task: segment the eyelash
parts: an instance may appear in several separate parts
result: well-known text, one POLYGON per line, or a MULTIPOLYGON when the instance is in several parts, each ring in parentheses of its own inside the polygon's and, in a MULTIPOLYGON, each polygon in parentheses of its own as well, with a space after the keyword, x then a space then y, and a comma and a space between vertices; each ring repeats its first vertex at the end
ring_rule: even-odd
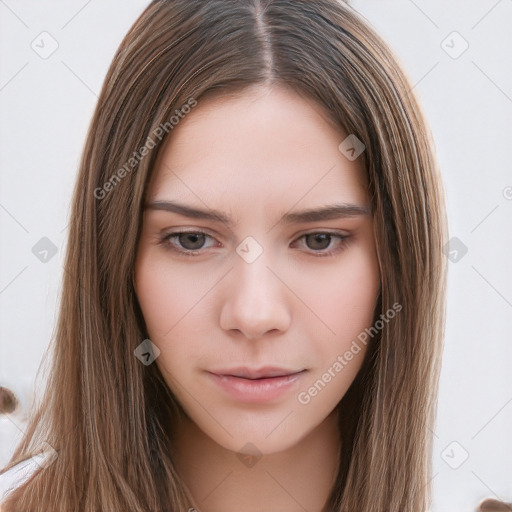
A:
MULTIPOLYGON (((176 247, 171 244, 170 240, 176 238, 180 235, 189 234, 205 235, 206 237, 213 238, 207 233, 203 231, 175 231, 166 234, 159 239, 159 244, 164 246, 165 249, 186 257, 192 257, 199 256, 204 252, 202 249, 196 250, 181 249, 176 247)), ((351 235, 342 235, 338 233, 330 231, 314 231, 303 234, 295 240, 301 240, 310 235, 317 235, 321 234, 339 238, 339 248, 328 250, 329 251, 321 250, 316 251, 311 249, 307 252, 316 257, 329 257, 337 254, 346 248, 351 238, 351 235)))

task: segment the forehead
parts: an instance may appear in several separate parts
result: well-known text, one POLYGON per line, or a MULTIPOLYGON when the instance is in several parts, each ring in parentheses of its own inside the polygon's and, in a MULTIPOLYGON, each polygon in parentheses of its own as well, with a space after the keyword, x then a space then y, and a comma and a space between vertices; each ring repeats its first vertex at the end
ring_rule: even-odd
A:
POLYGON ((336 127, 319 105, 287 89, 280 88, 266 89, 258 87, 245 90, 236 96, 208 98, 202 102, 200 98, 196 107, 175 126, 159 153, 149 188, 149 198, 183 197, 212 201, 227 201, 247 206, 256 201, 270 204, 301 200, 304 207, 310 202, 332 202, 337 201, 358 202, 367 201, 367 184, 361 158, 351 162, 337 148, 347 135, 341 128, 336 127))

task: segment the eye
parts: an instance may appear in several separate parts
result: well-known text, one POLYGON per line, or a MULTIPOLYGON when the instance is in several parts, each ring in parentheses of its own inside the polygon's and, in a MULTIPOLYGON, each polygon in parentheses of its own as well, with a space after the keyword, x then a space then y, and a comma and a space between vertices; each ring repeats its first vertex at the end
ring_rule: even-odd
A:
MULTIPOLYGON (((206 233, 201 231, 176 231, 164 235, 158 242, 166 249, 185 256, 196 256, 200 255, 203 249, 216 246, 215 239, 206 233), (210 244, 206 245, 207 240, 213 241, 210 244)), ((332 256, 343 250, 348 244, 350 236, 334 232, 328 232, 323 231, 319 232, 306 233, 297 239, 289 246, 293 248, 297 243, 309 253, 315 256, 332 256)))
POLYGON ((160 243, 168 249, 187 255, 197 255, 200 249, 204 249, 206 247, 210 247, 214 245, 205 246, 205 240, 214 239, 205 232, 197 231, 182 231, 178 232, 173 232, 165 234, 160 240, 160 243))
POLYGON ((341 251, 347 246, 350 236, 334 232, 322 232, 307 233, 298 238, 297 241, 303 241, 307 248, 316 256, 331 256, 341 251))

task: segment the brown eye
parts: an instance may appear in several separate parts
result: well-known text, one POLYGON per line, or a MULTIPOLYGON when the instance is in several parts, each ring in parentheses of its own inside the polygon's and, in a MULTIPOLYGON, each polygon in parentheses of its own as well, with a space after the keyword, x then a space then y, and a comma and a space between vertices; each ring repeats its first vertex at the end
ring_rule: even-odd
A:
POLYGON ((158 242, 167 250, 170 250, 183 255, 192 256, 199 255, 206 251, 203 251, 215 245, 215 240, 211 236, 204 232, 198 231, 184 231, 180 232, 174 232, 165 234, 158 242), (207 242, 209 238, 210 243, 207 242))
POLYGON ((176 236, 178 240, 180 245, 185 249, 190 250, 197 250, 202 248, 205 242, 205 235, 202 233, 182 233, 176 236))
POLYGON ((330 244, 332 236, 327 233, 315 233, 311 234, 305 235, 306 244, 310 249, 315 250, 322 250, 327 248, 330 244))
POLYGON ((305 252, 313 256, 333 256, 339 253, 345 249, 353 237, 353 235, 327 231, 318 231, 304 234, 298 238, 292 243, 291 247, 299 247, 305 252))

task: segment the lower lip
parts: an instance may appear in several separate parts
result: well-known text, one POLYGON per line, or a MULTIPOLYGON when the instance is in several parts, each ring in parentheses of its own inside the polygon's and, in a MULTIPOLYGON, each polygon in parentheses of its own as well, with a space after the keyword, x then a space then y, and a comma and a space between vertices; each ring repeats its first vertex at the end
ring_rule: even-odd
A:
POLYGON ((301 377, 305 373, 305 369, 303 371, 285 376, 259 379, 247 379, 239 377, 224 375, 219 375, 208 372, 212 379, 228 394, 237 401, 252 403, 258 403, 267 402, 275 399, 294 388, 301 377))

